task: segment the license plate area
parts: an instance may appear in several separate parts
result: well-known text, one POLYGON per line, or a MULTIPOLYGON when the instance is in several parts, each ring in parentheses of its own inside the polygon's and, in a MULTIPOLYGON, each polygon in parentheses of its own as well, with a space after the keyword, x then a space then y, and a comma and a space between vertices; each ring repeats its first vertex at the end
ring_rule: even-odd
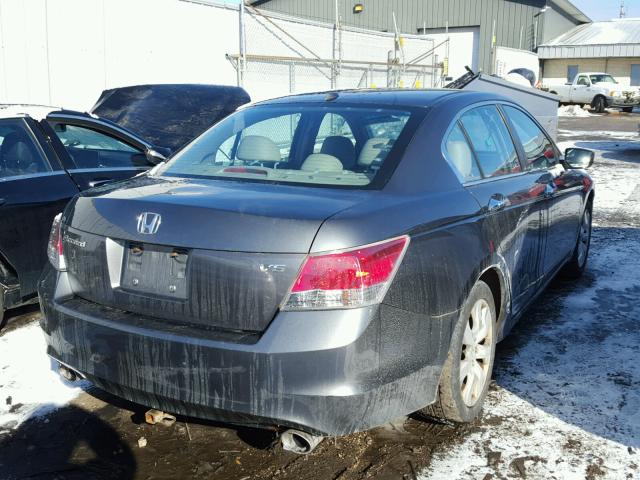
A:
POLYGON ((123 290, 134 293, 167 297, 183 300, 187 298, 187 277, 189 254, 188 250, 171 247, 129 242, 125 246, 123 270, 120 286, 123 290))

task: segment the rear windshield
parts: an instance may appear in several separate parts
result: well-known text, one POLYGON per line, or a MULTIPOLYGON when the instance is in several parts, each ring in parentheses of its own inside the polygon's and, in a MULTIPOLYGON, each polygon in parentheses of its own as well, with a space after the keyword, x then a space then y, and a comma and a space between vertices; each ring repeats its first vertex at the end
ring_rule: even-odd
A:
POLYGON ((259 106, 246 108, 228 117, 203 134, 156 171, 154 175, 205 178, 221 178, 245 181, 309 184, 358 188, 371 186, 393 167, 411 136, 411 123, 416 114, 402 109, 372 108, 313 104, 315 105, 259 106))

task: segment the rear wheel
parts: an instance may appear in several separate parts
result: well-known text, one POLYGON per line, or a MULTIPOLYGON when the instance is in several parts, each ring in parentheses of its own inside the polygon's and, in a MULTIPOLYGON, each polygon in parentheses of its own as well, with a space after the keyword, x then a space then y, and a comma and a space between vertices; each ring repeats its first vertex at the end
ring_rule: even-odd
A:
POLYGON ((4 293, 2 288, 0 288, 0 328, 1 330, 4 326, 4 319, 3 321, 4 315, 4 293))
POLYGON ((596 96, 598 97, 595 97, 592 103, 592 108, 598 113, 602 113, 605 111, 606 107, 606 100, 605 98, 601 96, 596 96))
POLYGON ((419 412, 432 417, 455 422, 470 422, 480 414, 490 383, 494 360, 496 339, 496 312, 492 292, 486 283, 479 281, 473 288, 463 308, 452 338, 450 350, 441 375, 436 401, 419 412))
POLYGON ((590 244, 592 225, 592 208, 590 203, 585 210, 582 217, 580 227, 577 243, 572 256, 570 260, 563 269, 563 273, 566 277, 573 278, 579 278, 584 272, 586 268, 590 244))

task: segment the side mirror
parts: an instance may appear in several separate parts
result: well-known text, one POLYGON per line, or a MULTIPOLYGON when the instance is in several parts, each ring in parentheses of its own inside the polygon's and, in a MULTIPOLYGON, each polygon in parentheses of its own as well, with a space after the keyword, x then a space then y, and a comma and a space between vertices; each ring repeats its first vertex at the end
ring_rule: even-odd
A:
POLYGON ((156 165, 160 163, 164 162, 167 160, 167 156, 164 154, 155 149, 150 148, 145 151, 145 156, 146 158, 151 164, 156 165))
POLYGON ((579 148, 569 148, 565 150, 565 162, 570 168, 575 169, 586 169, 592 166, 595 158, 595 153, 591 150, 579 148))

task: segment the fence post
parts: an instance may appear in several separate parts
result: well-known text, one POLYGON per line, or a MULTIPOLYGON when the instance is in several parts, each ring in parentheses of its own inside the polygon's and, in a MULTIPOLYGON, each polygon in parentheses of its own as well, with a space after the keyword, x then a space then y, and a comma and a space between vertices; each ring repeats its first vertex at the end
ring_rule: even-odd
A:
POLYGON ((239 55, 237 65, 237 85, 241 87, 244 86, 244 80, 246 61, 245 28, 245 9, 244 0, 241 0, 239 4, 239 55))
POLYGON ((290 62, 289 67, 289 89, 291 94, 295 93, 295 64, 294 62, 290 62))

